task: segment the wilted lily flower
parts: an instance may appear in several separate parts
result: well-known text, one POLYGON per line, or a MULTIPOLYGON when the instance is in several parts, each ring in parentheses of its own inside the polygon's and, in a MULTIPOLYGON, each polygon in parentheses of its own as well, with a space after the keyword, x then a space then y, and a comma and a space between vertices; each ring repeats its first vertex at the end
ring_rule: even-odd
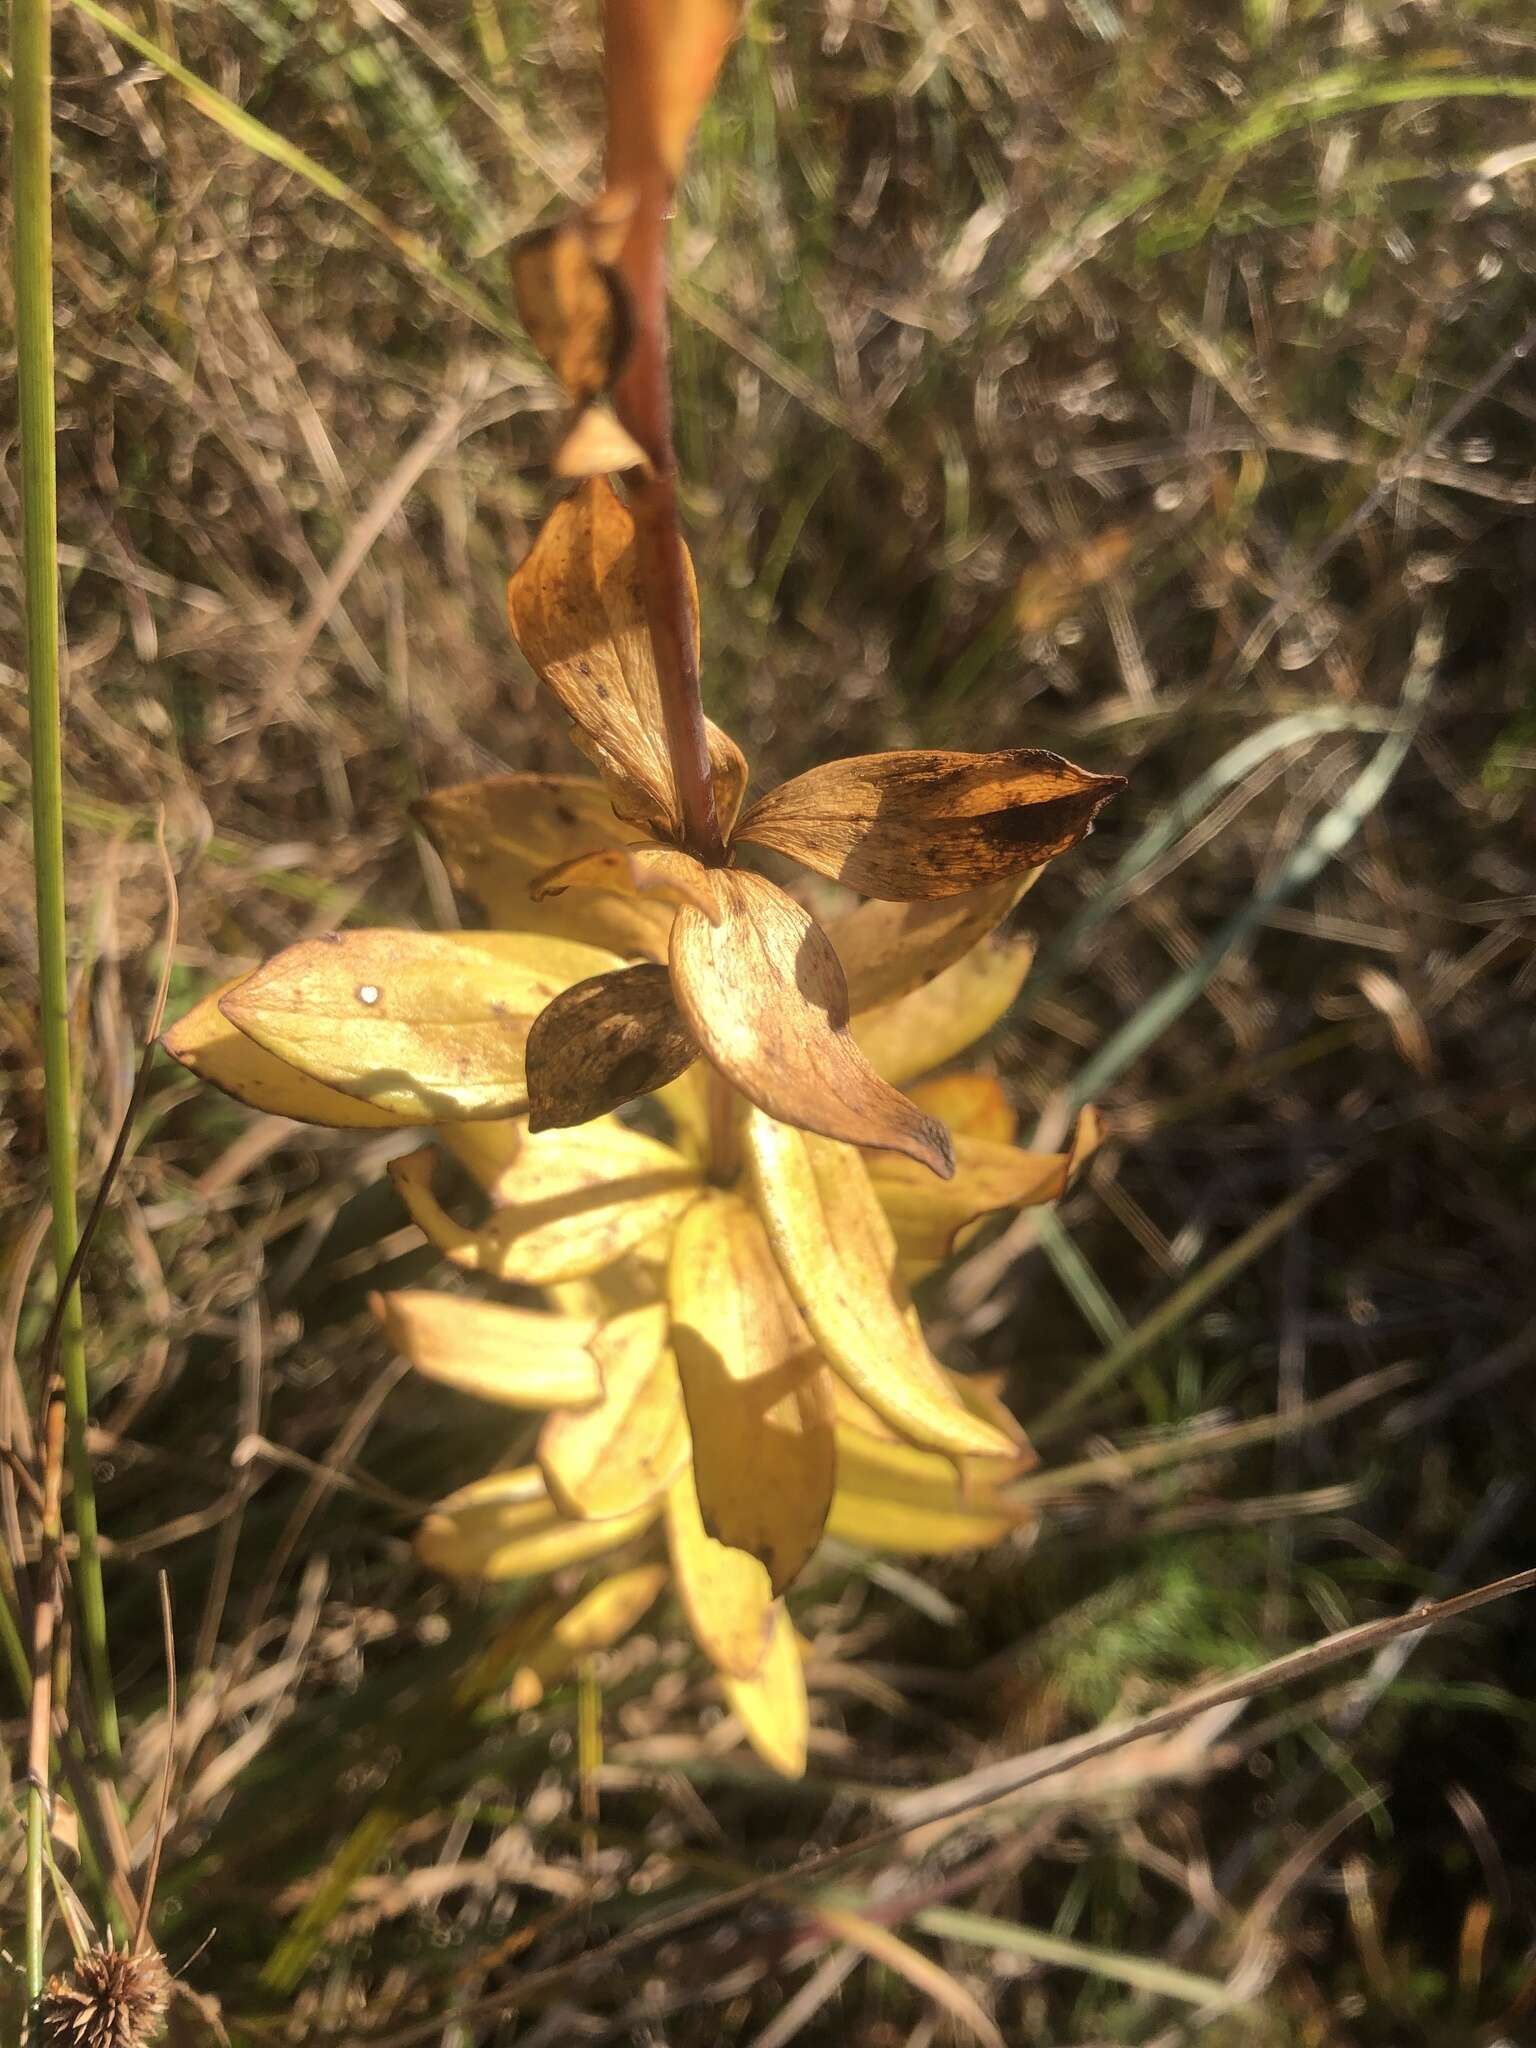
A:
POLYGON ((1038 748, 979 754, 910 749, 832 762, 780 785, 739 816, 748 773, 740 749, 714 724, 706 728, 717 812, 726 842, 725 865, 707 866, 682 848, 683 823, 642 597, 634 523, 606 480, 592 478, 555 509, 509 587, 509 616, 520 647, 571 720, 574 741, 599 769, 616 817, 647 835, 626 844, 602 843, 532 879, 535 896, 577 886, 671 903, 666 979, 646 965, 617 969, 571 989, 554 1002, 528 1044, 528 1089, 535 1127, 577 1123, 669 1082, 702 1052, 733 1087, 768 1116, 828 1137, 904 1153, 944 1175, 953 1167, 945 1129, 873 1072, 849 1031, 851 1009, 875 999, 870 980, 884 974, 887 996, 952 958, 1000 917, 1030 872, 1083 837, 1124 778, 1090 773, 1038 748), (946 917, 873 919, 847 963, 804 907, 769 879, 734 864, 744 845, 766 846, 881 903, 958 905, 946 917))
MULTIPOLYGON (((548 1411, 533 1464, 509 1465, 443 1499, 422 1526, 417 1549, 431 1566, 476 1581, 532 1577, 605 1556, 613 1569, 569 1609, 528 1632, 513 1682, 513 1704, 528 1706, 578 1655, 618 1639, 650 1605, 668 1571, 686 1618, 750 1740, 770 1766, 794 1776, 804 1767, 809 1708, 798 1642, 780 1593, 825 1533, 871 1549, 926 1556, 980 1548, 1025 1525, 1029 1516, 1000 1489, 1034 1460, 1020 1430, 986 1382, 943 1375, 956 1404, 990 1430, 996 1453, 955 1459, 913 1447, 821 1362, 777 1271, 754 1213, 738 1195, 700 1192, 675 1229, 665 1265, 655 1241, 614 1260, 597 1278, 553 1287, 551 1309, 520 1308, 422 1290, 375 1298, 375 1310, 393 1342, 427 1378, 516 1410, 548 1411), (664 1535, 667 1569, 634 1564, 613 1554, 648 1550, 664 1535)), ((412 1210, 451 1255, 466 1250, 420 1202, 415 1154, 404 1165, 412 1210)), ((488 1150, 471 1143, 460 1156, 482 1180, 496 1171, 488 1150)))

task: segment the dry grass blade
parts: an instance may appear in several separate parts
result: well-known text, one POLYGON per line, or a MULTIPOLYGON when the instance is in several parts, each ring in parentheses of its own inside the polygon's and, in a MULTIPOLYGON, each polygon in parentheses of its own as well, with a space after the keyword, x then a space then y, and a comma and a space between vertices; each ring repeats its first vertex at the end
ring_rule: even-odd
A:
MULTIPOLYGON (((1195 1689, 1170 1705, 1069 1746, 1042 1764, 1027 1757, 979 1794, 964 1791, 925 1813, 925 1822, 952 1819, 1046 1781, 1049 1777, 1152 1736, 1172 1732, 1209 1711, 1309 1677, 1405 1634, 1428 1629, 1495 1601, 1536 1589, 1536 1568, 1403 1613, 1343 1630, 1232 1679, 1195 1689)), ((766 1874, 684 1907, 647 1917, 576 1961, 530 1975, 513 1990, 459 2011, 460 2015, 517 2009, 628 1955, 651 1951, 657 1943, 771 1895, 789 1879, 798 1883, 822 1878, 904 1838, 910 1824, 900 1822, 870 1831, 853 1842, 806 1857, 792 1871, 766 1874)), ((441 2023, 435 2020, 389 2032, 374 2040, 373 2048, 408 2048, 435 2035, 441 2023)))
POLYGON ((833 1937, 857 1947, 869 1958, 899 1974, 989 2048, 1007 2048, 1002 2033, 972 1994, 941 1966, 882 1925, 846 1907, 820 1902, 812 1907, 812 1917, 833 1937))

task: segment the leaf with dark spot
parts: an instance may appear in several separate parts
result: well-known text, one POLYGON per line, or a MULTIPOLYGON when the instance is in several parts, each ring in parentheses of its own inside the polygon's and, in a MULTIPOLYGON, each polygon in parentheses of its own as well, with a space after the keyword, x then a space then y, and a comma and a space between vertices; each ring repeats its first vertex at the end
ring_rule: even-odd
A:
POLYGON ((1083 839, 1103 805, 1126 786, 1124 776, 1094 774, 1044 750, 1027 748, 980 754, 935 750, 905 750, 839 760, 810 770, 761 798, 743 818, 735 837, 772 848, 869 896, 901 901, 957 895, 1041 865, 1083 839))
POLYGON ((526 1053, 531 1131, 577 1126, 667 1084, 685 1072, 700 1050, 678 1011, 666 968, 644 964, 599 975, 571 986, 542 1012, 530 1030, 526 1053))

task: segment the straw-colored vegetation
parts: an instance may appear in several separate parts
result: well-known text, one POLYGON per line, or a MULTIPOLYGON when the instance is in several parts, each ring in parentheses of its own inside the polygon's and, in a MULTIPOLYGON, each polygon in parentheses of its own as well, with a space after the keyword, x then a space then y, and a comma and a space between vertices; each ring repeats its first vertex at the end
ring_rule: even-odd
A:
MULTIPOLYGON (((48 745, 45 632, 24 633, 20 464, 6 464, 0 862, 6 1488, 9 2013, 80 1945, 130 1941, 162 1831, 153 1917, 178 2039, 435 2041, 1054 2042, 1469 2043, 1521 2038, 1533 2012, 1529 1595, 1367 1650, 1250 1704, 1223 1699, 1087 1757, 1059 1747, 1315 1640, 1529 1564, 1532 850, 1530 207, 1536 199, 1536 44, 1519 8, 882 6, 753 10, 699 127, 674 226, 674 336, 683 517, 701 585, 706 705, 753 761, 753 798, 822 762, 894 748, 1044 746, 1131 785, 1012 915, 1039 943, 1023 992, 979 1050, 936 1027, 919 1112, 1063 1162, 1078 1111, 1097 1105, 1101 1142, 1059 1204, 904 1249, 931 1345, 993 1420, 995 1384, 1040 1456, 992 1502, 868 1484, 784 1595, 806 1675, 803 1775, 649 1553, 467 1592, 429 1571, 413 1542, 430 1505, 531 1452, 539 1422, 477 1400, 463 1349, 434 1353, 430 1318, 467 1285, 433 1246, 395 1102, 337 1132, 236 1106, 166 1059, 134 1090, 163 967, 175 1017, 323 931, 454 930, 466 906, 407 806, 490 773, 582 767, 507 627, 501 596, 558 491, 548 468, 571 414, 516 318, 508 245, 600 189, 603 122, 594 9, 396 4, 109 8, 68 0, 55 9, 54 240, 70 1077, 47 1023, 58 917, 32 918, 31 744, 48 745), (32 1474, 47 1353, 64 1368, 79 1450, 63 1521, 88 1531, 87 1464, 103 1528, 104 1644, 88 1545, 64 1544, 73 1665, 56 1670, 51 1792, 26 1787, 31 1595, 54 1566, 32 1474), (128 1115, 129 1143, 83 1277, 87 1418, 71 1319, 50 1333, 69 1094, 89 1199, 128 1115), (892 1556, 894 1501, 988 1539, 974 1554, 892 1556), (168 1716, 159 1572, 171 1591, 179 1706, 168 1716), (154 842, 157 805, 178 881, 178 925, 154 842)), ((42 418, 25 219, 3 313, 35 452, 42 418)), ((885 1213, 936 1228, 900 1166, 886 1170, 885 1213)), ((25 50, 4 82, 25 159, 25 50)), ((27 569, 47 577, 34 474, 27 569)), ((141 2030, 165 1988, 129 1978, 141 2030)), ((79 1981, 123 1988, 114 1950, 79 1981)))

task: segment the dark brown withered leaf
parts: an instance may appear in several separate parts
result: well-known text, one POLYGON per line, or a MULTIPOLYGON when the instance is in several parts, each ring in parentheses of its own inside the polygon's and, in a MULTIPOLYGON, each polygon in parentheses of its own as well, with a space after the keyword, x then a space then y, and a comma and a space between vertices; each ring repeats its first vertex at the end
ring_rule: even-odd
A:
POLYGON ((530 1030, 526 1052, 530 1129, 534 1132, 583 1124, 677 1078, 697 1059, 699 1048, 677 1008, 668 971, 660 966, 644 964, 595 976, 571 986, 545 1008, 530 1030))

